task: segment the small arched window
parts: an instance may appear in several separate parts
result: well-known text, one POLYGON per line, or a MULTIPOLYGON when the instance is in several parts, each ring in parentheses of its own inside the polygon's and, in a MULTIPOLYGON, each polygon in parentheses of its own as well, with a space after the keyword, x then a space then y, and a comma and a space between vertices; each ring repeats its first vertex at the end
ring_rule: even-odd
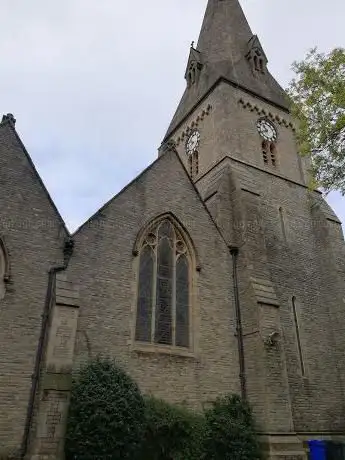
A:
POLYGON ((264 140, 262 142, 262 150, 263 160, 266 165, 268 162, 268 155, 269 145, 268 141, 264 140))
POLYGON ((273 166, 276 166, 276 144, 273 142, 270 143, 270 148, 271 162, 273 166))
POLYGON ((277 166, 277 152, 276 143, 273 141, 263 140, 262 143, 262 157, 265 165, 269 165, 275 167, 277 166))
POLYGON ((188 158, 188 163, 190 176, 193 177, 193 157, 191 154, 188 158))
POLYGON ((256 71, 257 71, 261 70, 259 68, 259 59, 257 55, 255 53, 254 58, 254 67, 256 71))
POLYGON ((190 344, 191 279, 191 255, 187 243, 180 232, 169 218, 165 218, 148 230, 144 236, 139 253, 139 267, 137 307, 135 337, 136 341, 157 344, 188 348, 190 344))
POLYGON ((188 167, 191 178, 194 179, 199 173, 199 155, 198 151, 194 151, 193 153, 189 155, 188 160, 188 167))
POLYGON ((192 177, 196 177, 199 173, 199 156, 198 151, 195 151, 193 154, 193 172, 192 177))

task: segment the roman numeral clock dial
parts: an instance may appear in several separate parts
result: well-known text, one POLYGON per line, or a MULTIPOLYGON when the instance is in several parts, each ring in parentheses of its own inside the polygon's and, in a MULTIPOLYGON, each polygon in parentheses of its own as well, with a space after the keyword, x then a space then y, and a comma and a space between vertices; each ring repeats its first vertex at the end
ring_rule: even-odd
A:
POLYGON ((187 139, 185 147, 186 149, 186 154, 189 156, 193 154, 198 148, 200 141, 200 133, 198 130, 194 130, 187 139))
POLYGON ((278 134, 276 129, 274 125, 269 120, 265 119, 259 119, 257 122, 257 128, 259 133, 262 138, 266 140, 271 142, 275 142, 277 139, 278 134))

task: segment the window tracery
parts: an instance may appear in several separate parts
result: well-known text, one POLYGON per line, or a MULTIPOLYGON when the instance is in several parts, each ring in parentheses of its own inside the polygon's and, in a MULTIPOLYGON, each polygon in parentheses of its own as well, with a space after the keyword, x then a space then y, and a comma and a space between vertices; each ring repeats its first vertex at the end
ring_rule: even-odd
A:
POLYGON ((135 332, 135 340, 139 342, 188 348, 190 347, 191 273, 191 253, 185 240, 179 231, 167 217, 149 229, 145 235, 139 251, 139 266, 137 308, 135 332))

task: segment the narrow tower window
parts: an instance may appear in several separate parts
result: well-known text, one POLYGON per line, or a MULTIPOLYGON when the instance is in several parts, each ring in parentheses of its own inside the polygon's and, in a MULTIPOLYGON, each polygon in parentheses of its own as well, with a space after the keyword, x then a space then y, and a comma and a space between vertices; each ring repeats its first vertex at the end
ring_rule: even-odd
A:
POLYGON ((193 153, 189 155, 188 160, 188 168, 191 178, 195 178, 199 173, 199 156, 198 151, 194 151, 193 153))
POLYGON ((276 145, 275 142, 270 142, 266 140, 262 140, 262 155, 264 163, 271 166, 276 167, 277 165, 276 149, 276 145))
POLYGON ((256 71, 259 71, 259 59, 257 55, 254 55, 254 67, 256 71))
POLYGON ((190 176, 193 177, 193 157, 191 154, 188 158, 188 164, 190 176))
POLYGON ((197 151, 196 150, 193 154, 193 177, 197 176, 199 172, 199 155, 197 151))
POLYGON ((280 207, 279 210, 279 214, 281 229, 284 240, 286 241, 286 229, 285 224, 284 213, 282 207, 280 207))
POLYGON ((276 146, 274 142, 271 142, 270 144, 270 148, 271 162, 273 166, 276 166, 276 146))
POLYGON ((263 160, 265 164, 268 164, 268 155, 269 145, 268 141, 264 140, 262 142, 262 148, 263 160))
POLYGON ((262 58, 260 58, 259 62, 260 66, 259 64, 260 70, 263 74, 264 72, 264 63, 262 58))
POLYGON ((297 308, 296 301, 296 297, 293 297, 292 300, 293 315, 297 344, 299 358, 302 376, 305 376, 305 367, 303 355, 301 342, 300 337, 300 329, 298 319, 297 308))

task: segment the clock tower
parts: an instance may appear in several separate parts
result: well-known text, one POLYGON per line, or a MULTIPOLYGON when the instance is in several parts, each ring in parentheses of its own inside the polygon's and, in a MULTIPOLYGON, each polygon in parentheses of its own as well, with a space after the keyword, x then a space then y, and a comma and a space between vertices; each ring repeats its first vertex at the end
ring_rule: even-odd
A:
POLYGON ((329 341, 341 318, 343 285, 340 273, 345 272, 336 259, 336 252, 344 250, 341 226, 339 220, 318 192, 309 191, 308 162, 298 154, 295 136, 296 127, 290 113, 287 96, 268 69, 268 59, 257 35, 253 34, 238 0, 209 0, 197 46, 191 47, 185 74, 186 88, 163 141, 159 155, 164 155, 167 144, 175 149, 232 254, 237 276, 238 302, 235 306, 240 314, 241 322, 237 324, 238 348, 242 394, 252 403, 262 440, 271 459, 305 459, 305 443, 312 439, 319 439, 344 428, 344 411, 323 397, 332 387, 342 401, 344 372, 341 339, 333 335, 336 344, 329 341), (330 362, 339 371, 327 373, 334 383, 324 379, 321 369, 330 368, 330 362), (329 297, 328 277, 332 278, 333 296, 329 297), (328 309, 328 333, 325 324, 325 303, 328 309), (315 352, 322 341, 322 357, 315 352), (324 253, 335 254, 324 263, 324 253), (339 362, 332 353, 337 348, 339 362))
POLYGON ((191 47, 185 75, 186 88, 163 142, 173 141, 182 160, 196 184, 221 161, 227 158, 234 159, 305 184, 308 180, 306 168, 297 152, 295 140, 295 126, 289 112, 287 95, 270 73, 267 67, 268 60, 258 37, 252 33, 238 0, 209 0, 199 39, 196 48, 191 47))

